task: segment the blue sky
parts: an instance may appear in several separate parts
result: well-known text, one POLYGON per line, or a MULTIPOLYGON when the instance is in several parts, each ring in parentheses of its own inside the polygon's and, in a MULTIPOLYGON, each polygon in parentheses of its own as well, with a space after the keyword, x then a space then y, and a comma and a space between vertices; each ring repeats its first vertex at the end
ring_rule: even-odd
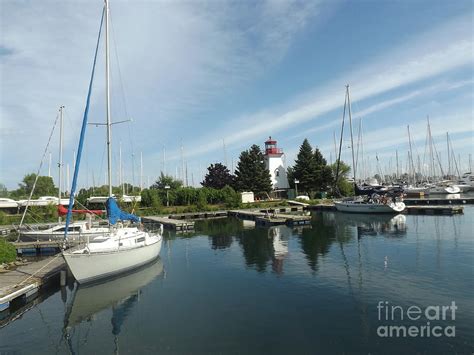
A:
MULTIPOLYGON (((166 173, 181 176, 181 148, 188 167, 188 181, 198 185, 208 164, 224 161, 224 141, 228 165, 236 164, 240 152, 255 143, 262 145, 270 134, 286 153, 286 163, 291 165, 304 138, 322 150, 328 160, 334 159, 333 134, 339 132, 346 84, 350 84, 353 116, 357 123, 362 118, 365 158, 374 172, 376 154, 384 171, 394 170, 395 150, 399 152, 401 166, 405 167, 408 142, 406 125, 410 125, 417 151, 423 155, 426 132, 426 116, 430 117, 434 139, 444 161, 446 156, 445 134, 449 131, 455 152, 461 156, 462 171, 468 170, 468 154, 473 153, 473 1, 233 1, 115 1, 111 0, 112 37, 112 119, 117 121, 132 118, 134 122, 113 126, 114 166, 117 172, 119 141, 122 146, 122 164, 126 181, 140 183, 140 153, 143 157, 143 183, 153 182, 163 168, 163 146, 166 152, 166 173)), ((72 177, 73 154, 77 144, 102 6, 102 1, 5 1, 1 3, 1 24, 0 53, 1 85, 0 182, 14 189, 25 174, 36 171, 60 105, 66 105, 65 161, 72 177)), ((106 168, 104 129, 89 126, 80 179, 80 186, 103 183, 106 168)), ((100 56, 89 119, 94 122, 104 120, 104 58, 100 56)), ((51 174, 57 181, 58 139, 56 131, 50 148, 52 159, 51 174)), ((349 136, 345 136, 344 160, 349 160, 349 136)), ((48 154, 41 173, 48 174, 48 154)))

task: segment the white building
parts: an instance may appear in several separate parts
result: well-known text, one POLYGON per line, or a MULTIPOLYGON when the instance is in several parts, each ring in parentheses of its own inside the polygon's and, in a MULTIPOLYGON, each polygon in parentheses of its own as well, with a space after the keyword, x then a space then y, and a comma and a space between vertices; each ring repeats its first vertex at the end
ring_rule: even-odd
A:
POLYGON ((275 190, 285 190, 289 189, 289 186, 286 169, 283 160, 284 153, 281 149, 277 147, 277 142, 270 137, 265 143, 265 160, 266 168, 269 170, 274 191, 275 190))

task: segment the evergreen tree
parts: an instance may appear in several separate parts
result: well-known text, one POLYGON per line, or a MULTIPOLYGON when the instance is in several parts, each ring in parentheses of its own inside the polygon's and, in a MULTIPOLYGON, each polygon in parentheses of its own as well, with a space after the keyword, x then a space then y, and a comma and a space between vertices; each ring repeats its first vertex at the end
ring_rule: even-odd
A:
POLYGON ((327 161, 326 160, 321 153, 317 147, 314 153, 314 159, 316 167, 315 185, 314 187, 316 191, 327 191, 331 185, 333 181, 333 176, 331 167, 327 165, 327 161))
POLYGON ((300 147, 299 153, 298 153, 293 170, 293 180, 298 180, 298 191, 310 194, 315 191, 315 187, 317 178, 317 166, 315 156, 313 153, 312 148, 310 144, 306 138, 300 147))
POLYGON ((250 149, 241 153, 235 174, 236 176, 236 187, 238 191, 251 191, 257 194, 269 193, 272 189, 271 178, 270 174, 264 163, 264 156, 259 146, 253 144, 250 149))
POLYGON ((234 177, 226 166, 220 163, 212 164, 208 167, 208 172, 205 177, 204 181, 200 183, 204 187, 208 187, 217 189, 221 189, 226 186, 234 186, 234 177))

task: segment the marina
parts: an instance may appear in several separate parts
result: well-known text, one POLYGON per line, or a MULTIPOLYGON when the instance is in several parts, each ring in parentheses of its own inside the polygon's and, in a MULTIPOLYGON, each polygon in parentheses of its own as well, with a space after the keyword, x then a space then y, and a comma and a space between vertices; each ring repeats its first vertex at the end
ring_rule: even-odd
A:
POLYGON ((474 195, 472 82, 473 72, 472 1, 443 2, 299 1, 144 1, 93 0, 78 4, 67 2, 5 2, 0 44, 2 155, 0 183, 0 354, 247 354, 474 354, 474 236, 474 195))
MULTIPOLYGON (((293 228, 283 225, 262 227, 234 217, 196 220, 194 234, 182 236, 174 231, 166 234, 161 255, 157 262, 122 277, 85 287, 79 286, 68 277, 66 287, 60 287, 57 273, 48 291, 41 291, 28 302, 19 299, 1 314, 1 335, 10 341, 0 344, 0 350, 6 351, 20 347, 26 352, 49 353, 55 348, 62 352, 91 352, 100 348, 104 352, 113 352, 116 347, 137 351, 144 348, 175 353, 188 353, 197 347, 205 352, 230 346, 242 352, 250 341, 253 350, 248 352, 257 354, 272 346, 275 338, 271 333, 279 328, 281 319, 291 322, 297 319, 301 327, 287 329, 287 336, 278 340, 278 348, 286 352, 296 345, 300 352, 313 350, 316 337, 321 352, 339 352, 350 346, 356 352, 383 352, 384 344, 374 338, 377 326, 377 303, 388 298, 392 304, 407 308, 413 304, 444 305, 447 291, 460 310, 456 318, 456 338, 413 338, 406 342, 391 342, 392 350, 405 353, 408 348, 422 350, 434 341, 441 353, 454 349, 463 353, 472 347, 473 301, 468 295, 473 272, 461 266, 469 262, 473 246, 471 231, 474 209, 466 205, 464 214, 450 216, 413 214, 368 216, 363 214, 312 211, 310 228, 293 228), (310 339, 302 336, 301 330, 311 326, 318 331, 310 339), (21 335, 25 327, 34 327, 36 332, 26 340, 21 335), (256 334, 248 326, 249 321, 268 335, 256 334), (157 327, 163 330, 159 341, 153 329, 157 327), (405 280, 408 274, 413 276, 409 285, 405 280), (93 335, 100 331, 103 336, 99 339, 93 335), (292 307, 277 307, 282 302, 292 307), (345 318, 344 327, 339 321, 345 318), (179 330, 180 340, 175 336, 179 330)), ((15 282, 20 282, 32 273, 31 268, 28 274, 17 278, 15 282)), ((424 325, 421 320, 413 325, 424 325)))

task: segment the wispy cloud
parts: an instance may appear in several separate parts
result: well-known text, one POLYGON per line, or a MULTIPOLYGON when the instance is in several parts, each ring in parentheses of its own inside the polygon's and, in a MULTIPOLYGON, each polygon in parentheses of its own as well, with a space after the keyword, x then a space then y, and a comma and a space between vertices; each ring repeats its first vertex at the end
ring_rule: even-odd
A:
MULTIPOLYGON (((472 45, 470 30, 470 16, 464 16, 455 19, 445 24, 419 36, 401 47, 388 51, 382 56, 369 63, 365 63, 363 67, 345 74, 331 82, 314 89, 312 93, 307 93, 300 95, 306 97, 297 105, 293 104, 285 110, 278 112, 271 108, 252 114, 236 118, 219 132, 213 132, 213 137, 226 137, 226 141, 230 144, 239 144, 246 143, 257 137, 262 137, 317 118, 326 113, 341 107, 344 99, 344 83, 351 83, 353 101, 361 101, 422 80, 432 78, 452 70, 473 65, 472 45), (235 132, 230 135, 226 132, 235 132)), ((194 143, 199 147, 190 154, 195 155, 202 154, 219 148, 220 144, 211 137, 207 137, 194 143)), ((415 91, 391 102, 387 101, 376 107, 371 108, 372 112, 394 104, 398 102, 402 102, 421 94, 415 91)), ((370 114, 369 110, 363 114, 370 114)))
MULTIPOLYGON (((137 1, 132 5, 128 2, 114 2, 111 10, 113 37, 121 41, 112 41, 112 78, 115 83, 112 94, 114 100, 113 115, 121 119, 124 115, 120 80, 127 95, 128 110, 136 121, 141 142, 164 139, 163 135, 172 125, 189 125, 189 116, 204 115, 218 98, 261 75, 284 57, 295 36, 310 22, 317 21, 320 2, 293 1, 231 2, 201 1, 197 2, 161 2, 137 1), (115 62, 117 52, 120 63, 115 62), (149 132, 161 132, 157 136, 149 132)), ((1 181, 7 181, 10 177, 16 181, 39 164, 33 157, 27 161, 21 158, 41 149, 46 139, 59 105, 66 105, 71 127, 76 127, 82 115, 102 3, 95 1, 85 1, 78 3, 65 3, 50 1, 22 3, 2 2, 0 54, 2 76, 1 91, 1 132, 0 139, 2 170, 1 181), (10 149, 19 135, 31 144, 10 149), (7 178, 3 164, 9 165, 7 178)), ((104 89, 102 62, 100 58, 91 112, 95 120, 103 120, 102 98, 104 89)), ((76 129, 66 130, 65 142, 71 151, 76 143, 76 129)))

